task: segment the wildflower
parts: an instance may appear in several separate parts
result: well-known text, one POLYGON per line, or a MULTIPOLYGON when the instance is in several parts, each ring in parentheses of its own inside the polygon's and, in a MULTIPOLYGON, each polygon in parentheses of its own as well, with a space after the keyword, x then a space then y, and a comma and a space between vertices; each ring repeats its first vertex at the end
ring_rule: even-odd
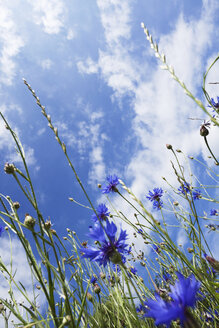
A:
POLYGON ((144 235, 143 234, 143 230, 142 229, 138 229, 137 233, 144 235))
POLYGON ((93 221, 98 222, 100 218, 101 221, 105 221, 109 215, 111 213, 108 210, 108 209, 105 204, 100 204, 97 208, 96 213, 97 211, 97 215, 95 214, 92 215, 92 220, 95 220, 93 221))
POLYGON ((186 182, 184 182, 183 185, 178 188, 178 191, 184 195, 190 191, 190 184, 186 182))
POLYGON ((201 192, 198 190, 192 192, 192 196, 194 200, 197 200, 201 198, 201 192))
POLYGON ((140 314, 140 315, 144 315, 146 312, 146 307, 141 304, 137 307, 136 308, 136 312, 140 314))
POLYGON ((155 244, 152 244, 153 250, 157 253, 159 254, 161 251, 160 246, 155 244))
POLYGON ((90 237, 97 241, 97 247, 88 246, 87 248, 81 250, 83 254, 83 257, 88 258, 92 261, 97 261, 101 265, 106 266, 107 262, 111 262, 115 264, 121 264, 125 258, 125 254, 128 254, 129 250, 128 248, 128 244, 125 243, 128 236, 126 231, 121 229, 120 235, 116 238, 117 229, 116 225, 112 222, 106 221, 105 233, 101 225, 97 225, 92 229, 90 229, 90 237))
POLYGON ((177 274, 179 280, 175 284, 170 286, 171 291, 170 296, 173 300, 169 302, 165 301, 157 294, 154 299, 150 299, 145 302, 145 304, 149 309, 144 316, 151 317, 155 319, 155 325, 163 324, 170 325, 172 320, 180 319, 182 323, 185 322, 188 315, 191 321, 191 317, 188 313, 187 308, 190 307, 194 307, 197 299, 196 295, 201 283, 197 281, 193 275, 187 278, 182 275, 179 271, 177 274))
POLYGON ((205 227, 210 229, 209 232, 212 231, 217 231, 215 230, 219 229, 219 225, 215 224, 208 224, 210 225, 205 225, 205 227))
MULTIPOLYGON (((217 97, 217 101, 216 103, 212 97, 211 99, 211 103, 213 106, 214 107, 218 109, 219 107, 219 97, 217 97)), ((208 107, 213 107, 209 105, 208 105, 208 107)))
POLYGON ((161 200, 162 194, 163 196, 163 192, 162 188, 154 188, 153 191, 154 192, 150 191, 149 190, 148 196, 145 197, 150 200, 152 203, 153 201, 153 208, 158 210, 163 206, 163 202, 161 200))
POLYGON ((116 186, 119 184, 119 181, 117 176, 115 175, 110 175, 105 179, 107 180, 109 184, 108 185, 103 187, 102 189, 102 193, 105 194, 112 192, 116 192, 117 190, 116 186))
POLYGON ((130 267, 129 269, 128 276, 131 277, 134 275, 135 277, 137 273, 137 269, 134 267, 130 267))
MULTIPOLYGON (((184 182, 183 185, 181 185, 178 189, 178 190, 181 194, 186 195, 186 193, 189 193, 192 188, 188 182, 184 182)), ((194 190, 196 191, 192 191, 192 196, 193 200, 196 200, 201 198, 201 192, 198 190, 194 190)))
POLYGON ((210 214, 210 216, 214 216, 218 215, 218 210, 215 209, 211 209, 210 214))
POLYGON ((91 284, 95 285, 97 281, 97 277, 93 275, 91 278, 90 283, 91 281, 91 284))

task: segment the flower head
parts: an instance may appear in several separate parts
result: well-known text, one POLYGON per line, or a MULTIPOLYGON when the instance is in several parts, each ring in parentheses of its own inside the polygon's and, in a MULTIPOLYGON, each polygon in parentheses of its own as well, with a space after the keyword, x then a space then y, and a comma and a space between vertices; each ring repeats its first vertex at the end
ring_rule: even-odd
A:
POLYGON ((171 291, 170 296, 172 299, 172 301, 168 302, 164 300, 158 295, 155 296, 155 301, 154 299, 150 299, 145 302, 145 304, 149 309, 144 316, 151 317, 155 319, 155 325, 161 324, 165 324, 169 327, 172 320, 180 319, 182 322, 186 320, 186 311, 187 307, 194 307, 197 300, 196 295, 201 283, 197 281, 193 275, 187 278, 182 275, 182 274, 177 272, 178 280, 175 284, 170 286, 171 291))
POLYGON ((192 192, 192 196, 193 200, 197 200, 201 198, 201 192, 198 190, 192 192))
POLYGON ((129 251, 128 244, 126 244, 126 240, 128 236, 126 231, 121 229, 120 233, 118 237, 116 237, 117 229, 116 225, 112 222, 106 221, 105 233, 101 225, 95 225, 95 227, 90 229, 90 234, 89 234, 91 238, 97 241, 97 247, 87 246, 87 248, 81 250, 83 253, 83 257, 88 258, 92 261, 97 261, 101 265, 106 266, 107 262, 111 262, 115 264, 120 264, 125 258, 125 254, 128 254, 129 251))
POLYGON ((153 208, 158 210, 163 206, 163 202, 161 200, 162 194, 163 196, 163 192, 162 188, 154 188, 153 191, 154 192, 150 191, 149 190, 148 196, 145 197, 150 200, 152 203, 153 201, 153 208))
POLYGON ((218 210, 214 209, 211 209, 210 214, 211 216, 215 216, 218 215, 218 210))
POLYGON ((184 181, 183 185, 178 188, 178 191, 184 195, 190 191, 190 187, 191 188, 189 183, 185 182, 184 181))
POLYGON ((92 219, 96 222, 98 222, 100 218, 101 221, 105 221, 109 215, 111 213, 108 210, 108 209, 105 204, 100 204, 97 208, 96 213, 97 211, 97 215, 95 214, 92 215, 92 219))
MULTIPOLYGON (((219 107, 219 98, 217 95, 217 101, 216 103, 212 97, 211 99, 211 103, 214 107, 218 109, 219 107)), ((208 105, 208 107, 213 107, 209 105, 208 105)))
MULTIPOLYGON (((178 190, 181 194, 185 195, 190 192, 190 191, 192 188, 188 182, 184 182, 183 185, 181 185, 178 189, 178 190)), ((199 190, 196 190, 192 191, 192 196, 193 200, 197 200, 201 198, 201 192, 199 190)))
POLYGON ((119 181, 117 176, 115 175, 110 175, 105 179, 108 181, 108 185, 103 186, 102 191, 103 195, 105 192, 106 194, 112 192, 116 192, 117 190, 116 186, 119 184, 119 181))
POLYGON ((90 279, 91 284, 95 285, 97 281, 97 277, 93 275, 92 274, 91 281, 90 279))

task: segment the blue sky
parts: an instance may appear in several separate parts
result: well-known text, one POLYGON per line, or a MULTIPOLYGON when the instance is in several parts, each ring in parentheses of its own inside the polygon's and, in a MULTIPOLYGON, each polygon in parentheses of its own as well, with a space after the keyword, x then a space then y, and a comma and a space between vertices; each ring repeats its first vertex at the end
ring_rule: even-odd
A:
MULTIPOLYGON (((199 134, 200 121, 189 120, 188 117, 206 118, 199 108, 188 98, 166 71, 161 70, 141 27, 141 22, 144 22, 177 74, 185 83, 189 89, 207 105, 201 91, 203 73, 217 55, 219 46, 218 25, 219 4, 217 0, 183 0, 148 0, 143 2, 139 0, 92 0, 74 1, 52 0, 24 1, 12 0, 0 2, 0 108, 23 143, 41 210, 46 218, 50 216, 57 231, 64 236, 66 227, 77 231, 82 238, 86 239, 87 228, 90 223, 91 211, 69 202, 68 197, 72 197, 81 203, 88 205, 60 149, 32 97, 22 82, 24 77, 36 92, 58 129, 60 137, 66 143, 69 155, 95 206, 103 200, 96 184, 104 182, 106 175, 115 173, 130 186, 136 195, 142 199, 149 190, 155 187, 169 188, 160 177, 164 176, 178 189, 177 182, 171 170, 170 160, 172 156, 165 146, 166 142, 182 150, 185 154, 198 157, 214 168, 212 159, 208 159, 208 152, 199 134)), ((20 213, 21 217, 32 210, 22 197, 11 177, 4 174, 3 169, 5 161, 12 161, 19 167, 12 140, 0 121, 1 177, 1 193, 10 195, 21 203, 20 213)), ((217 146, 218 132, 216 128, 211 127, 209 142, 215 154, 219 155, 217 146)), ((215 65, 207 82, 218 82, 219 66, 215 65)), ((218 96, 218 85, 208 85, 208 91, 211 97, 218 96)), ((125 213, 128 208, 115 197, 115 202, 125 213)), ((196 167, 194 172, 199 176, 205 175, 200 167, 196 167)), ((209 205, 200 205, 203 210, 209 211, 209 205)), ((212 237, 212 247, 215 248, 215 241, 212 237)), ((180 231, 176 239, 182 237, 180 231)))

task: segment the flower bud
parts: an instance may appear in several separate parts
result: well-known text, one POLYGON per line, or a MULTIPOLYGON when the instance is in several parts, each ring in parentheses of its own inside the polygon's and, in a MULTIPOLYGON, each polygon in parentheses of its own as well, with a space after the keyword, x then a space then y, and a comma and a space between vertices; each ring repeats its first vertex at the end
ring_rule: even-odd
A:
POLYGON ((68 315, 64 317, 62 322, 63 326, 69 326, 71 323, 71 317, 72 316, 68 315))
POLYGON ((87 293, 87 297, 88 301, 93 302, 93 297, 88 291, 87 293))
POLYGON ((96 283, 94 287, 94 291, 97 295, 98 294, 101 292, 101 289, 99 285, 97 284, 96 283))
POLYGON ((36 221, 33 217, 28 214, 26 214, 25 217, 24 224, 27 228, 32 229, 34 228, 36 221))
POLYGON ((44 225, 46 230, 50 230, 51 226, 52 226, 51 221, 52 220, 48 220, 44 223, 46 224, 44 225))
POLYGON ((200 135, 204 137, 205 137, 209 134, 209 130, 204 126, 206 125, 202 125, 200 129, 200 135))
POLYGON ((4 167, 4 170, 6 174, 13 174, 15 172, 15 168, 14 164, 12 164, 6 163, 4 167))
POLYGON ((102 272, 100 272, 100 277, 103 281, 106 277, 106 274, 102 272))
POLYGON ((19 202, 15 201, 17 202, 13 202, 12 206, 13 204, 13 206, 16 210, 20 208, 20 206, 19 202))
POLYGON ((172 149, 172 145, 168 144, 166 144, 166 148, 170 150, 172 149))
POLYGON ((212 267, 214 269, 218 272, 219 272, 219 261, 218 261, 211 257, 207 255, 205 257, 208 262, 212 267))
POLYGON ((194 249, 189 247, 188 249, 187 247, 187 251, 190 253, 193 253, 194 251, 194 249))

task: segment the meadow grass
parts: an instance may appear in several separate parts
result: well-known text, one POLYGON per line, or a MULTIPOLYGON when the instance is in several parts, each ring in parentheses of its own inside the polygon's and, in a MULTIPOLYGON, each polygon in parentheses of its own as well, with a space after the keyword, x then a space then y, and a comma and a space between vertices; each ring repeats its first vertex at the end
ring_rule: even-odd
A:
MULTIPOLYGON (((5 172, 12 176, 32 208, 32 215, 26 214, 25 219, 19 216, 19 203, 1 193, 0 198, 1 206, 0 217, 11 242, 16 235, 26 254, 27 260, 33 279, 33 291, 30 296, 23 284, 17 280, 11 254, 10 266, 6 266, 0 258, 2 278, 7 281, 9 290, 7 299, 0 297, 0 311, 5 327, 44 327, 123 328, 143 327, 148 328, 169 326, 190 328, 203 327, 218 327, 219 282, 217 278, 219 267, 219 262, 214 259, 206 238, 206 228, 213 234, 218 234, 217 219, 219 212, 216 208, 219 200, 212 197, 218 185, 217 160, 212 152, 207 140, 209 124, 203 123, 200 132, 215 163, 215 169, 202 163, 204 171, 211 177, 212 184, 206 187, 192 175, 189 161, 193 161, 193 169, 196 161, 200 165, 199 159, 188 157, 179 150, 175 150, 171 145, 167 145, 168 151, 172 152, 173 158, 171 165, 179 188, 172 187, 166 179, 168 193, 157 187, 148 192, 144 201, 137 198, 130 188, 120 179, 114 175, 107 177, 106 185, 100 186, 100 192, 106 195, 106 204, 100 204, 98 208, 94 206, 68 154, 67 149, 45 108, 31 86, 24 80, 24 84, 28 87, 61 148, 65 157, 93 212, 92 222, 93 226, 90 230, 90 241, 79 240, 77 233, 67 228, 64 239, 53 229, 51 220, 45 220, 40 208, 32 182, 22 144, 2 113, 1 116, 15 143, 17 151, 23 163, 23 168, 19 169, 12 163, 5 163, 5 172), (147 256, 135 246, 135 242, 129 243, 127 230, 114 224, 124 222, 125 227, 132 228, 133 240, 141 238, 146 247, 151 247, 153 255, 147 256), (191 246, 186 250, 175 242, 173 230, 182 229, 191 246), (115 207, 111 198, 112 193, 119 197, 122 205, 130 208, 131 216, 115 207), (210 202, 212 209, 210 214, 200 214, 199 207, 201 201, 210 202), (146 207, 150 201, 159 215, 159 222, 146 207), (26 300, 21 303, 16 299, 15 290, 26 300), (44 301, 42 308, 37 305, 39 292, 44 301), (137 274, 139 265, 143 274, 137 274), (187 163, 187 170, 180 164, 187 163), (192 179, 188 181, 188 171, 192 179)), ((147 29, 141 24, 155 54, 162 62, 162 68, 167 70, 185 91, 209 117, 212 124, 218 126, 219 103, 210 98, 205 87, 207 74, 219 57, 211 65, 204 76, 203 83, 203 91, 211 110, 190 92, 185 85, 176 75, 173 68, 167 64, 165 55, 159 53, 157 44, 153 40, 147 29)))

